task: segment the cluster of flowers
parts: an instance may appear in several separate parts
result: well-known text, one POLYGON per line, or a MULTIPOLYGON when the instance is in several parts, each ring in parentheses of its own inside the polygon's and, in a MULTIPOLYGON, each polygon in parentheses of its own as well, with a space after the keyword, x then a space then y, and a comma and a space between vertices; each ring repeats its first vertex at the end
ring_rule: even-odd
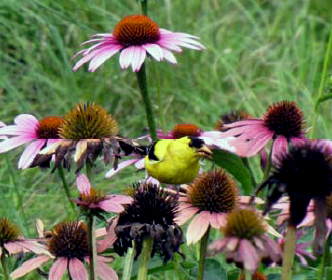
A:
MULTIPOLYGON (((117 273, 109 265, 115 258, 103 256, 103 252, 112 247, 120 257, 135 243, 136 259, 142 251, 144 240, 149 239, 153 240, 151 255, 160 254, 165 262, 174 257, 184 242, 181 226, 191 219, 186 234, 187 245, 208 239, 211 228, 220 230, 223 238, 210 243, 208 253, 225 252, 228 260, 252 275, 258 274, 257 270, 261 261, 268 264, 280 264, 282 259, 282 236, 270 226, 263 216, 273 209, 283 209, 276 224, 280 225, 285 221, 295 227, 316 225, 316 233, 314 244, 315 253, 321 253, 325 238, 331 229, 332 155, 330 142, 326 140, 312 141, 305 137, 304 116, 297 104, 291 101, 283 101, 271 105, 262 118, 254 118, 243 112, 232 113, 221 117, 213 131, 203 131, 195 125, 178 125, 168 134, 158 133, 159 138, 176 139, 186 136, 198 137, 213 149, 225 149, 244 158, 260 154, 263 169, 267 175, 258 191, 265 187, 272 188, 267 198, 263 213, 253 207, 249 196, 240 196, 235 182, 226 171, 219 169, 202 172, 189 185, 181 185, 179 189, 160 186, 147 180, 137 183, 127 192, 131 195, 108 195, 92 188, 89 180, 81 171, 84 166, 93 164, 101 155, 106 165, 113 160, 114 166, 105 176, 109 178, 122 169, 134 163, 140 168, 145 167, 142 159, 147 153, 146 148, 136 144, 137 140, 118 136, 118 128, 114 118, 100 106, 92 103, 79 103, 64 117, 46 117, 40 120, 31 115, 23 114, 16 117, 12 126, 1 123, 0 136, 3 140, 0 144, 0 154, 30 142, 19 159, 18 168, 22 169, 34 166, 71 169, 72 155, 77 168, 77 184, 80 195, 77 199, 72 199, 87 217, 95 216, 103 219, 106 212, 117 213, 109 222, 107 227, 96 231, 97 241, 97 273, 101 279, 118 279, 117 273), (267 235, 272 234, 280 238, 279 245, 267 235), (132 156, 130 160, 117 163, 124 156, 132 156), (285 193, 288 200, 277 203, 285 193), (271 148, 268 155, 265 149, 268 144, 271 148)), ((119 51, 121 67, 125 69, 131 66, 133 71, 138 72, 148 56, 157 61, 166 60, 171 63, 177 63, 172 51, 180 53, 183 47, 199 50, 205 49, 197 37, 183 33, 174 33, 161 28, 145 15, 132 15, 121 20, 111 34, 98 34, 84 44, 97 43, 77 53, 83 56, 74 66, 74 71, 89 61, 89 70, 93 72, 119 51)), ((39 238, 34 240, 23 239, 16 228, 5 218, 0 223, 0 254, 7 255, 33 251, 38 256, 27 261, 10 274, 14 280, 50 261, 55 260, 49 272, 49 279, 61 279, 67 269, 72 279, 89 279, 84 265, 91 263, 92 246, 89 242, 89 228, 81 221, 62 222, 49 232, 45 232, 41 223, 37 222, 39 238)), ((314 259, 313 255, 305 250, 309 244, 301 243, 295 251, 304 266, 308 263, 304 256, 314 259)), ((256 198, 253 202, 263 204, 262 199, 256 198)))

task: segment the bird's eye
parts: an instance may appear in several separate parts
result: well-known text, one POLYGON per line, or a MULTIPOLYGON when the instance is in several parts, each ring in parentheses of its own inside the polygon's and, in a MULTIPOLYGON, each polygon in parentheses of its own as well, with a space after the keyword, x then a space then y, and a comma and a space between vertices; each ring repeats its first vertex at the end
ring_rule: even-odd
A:
POLYGON ((204 142, 203 140, 198 138, 192 137, 190 137, 191 141, 189 144, 190 147, 199 148, 203 147, 205 143, 204 142))

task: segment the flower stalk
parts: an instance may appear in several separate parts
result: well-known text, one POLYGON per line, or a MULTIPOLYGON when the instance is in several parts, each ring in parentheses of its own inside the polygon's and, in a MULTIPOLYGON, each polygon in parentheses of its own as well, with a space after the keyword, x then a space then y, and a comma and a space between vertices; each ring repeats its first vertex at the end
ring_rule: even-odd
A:
POLYGON ((88 238, 88 239, 90 247, 90 280, 98 280, 97 275, 97 254, 96 239, 94 227, 95 220, 93 214, 87 215, 88 238))
POLYGON ((142 12, 145 16, 146 15, 148 14, 148 10, 147 3, 148 0, 142 0, 141 2, 142 12))
POLYGON ((207 230, 203 236, 200 242, 200 247, 199 264, 198 271, 197 280, 203 280, 204 274, 204 268, 205 258, 207 247, 210 230, 211 226, 209 226, 207 230))
POLYGON ((263 178, 263 182, 264 182, 268 179, 272 166, 272 159, 273 147, 275 142, 275 138, 274 137, 272 142, 271 147, 268 158, 264 172, 263 178))
POLYGON ((133 262, 135 254, 134 245, 133 247, 128 249, 125 260, 125 262, 123 270, 123 275, 122 280, 130 280, 132 271, 133 262))
POLYGON ((292 275, 292 271, 294 260, 294 255, 296 247, 296 226, 290 224, 289 226, 288 224, 285 240, 283 256, 282 271, 282 275, 281 280, 290 280, 292 275))
POLYGON ((153 239, 149 238, 145 238, 143 242, 143 246, 139 261, 138 273, 137 280, 146 280, 147 278, 148 262, 151 256, 152 249, 153 243, 153 239))
POLYGON ((10 279, 9 272, 8 263, 6 255, 3 248, 2 249, 3 251, 1 257, 1 263, 3 270, 3 274, 4 280, 8 280, 10 279))
POLYGON ((74 212, 75 208, 75 206, 72 200, 71 199, 71 195, 68 182, 67 181, 65 177, 63 167, 60 165, 57 169, 62 182, 63 187, 70 204, 71 208, 74 212))
POLYGON ((330 266, 331 266, 331 253, 330 249, 331 239, 331 234, 329 234, 324 246, 324 250, 322 258, 321 265, 318 271, 317 279, 319 280, 323 280, 324 279, 325 269, 326 268, 330 266))
MULTIPOLYGON (((149 129, 151 137, 153 141, 156 141, 157 139, 156 127, 153 113, 151 101, 149 97, 148 91, 146 73, 145 64, 144 62, 141 68, 137 73, 137 78, 139 87, 143 100, 145 107, 146 115, 149 129)), ((143 1, 142 4, 143 6, 143 1)))

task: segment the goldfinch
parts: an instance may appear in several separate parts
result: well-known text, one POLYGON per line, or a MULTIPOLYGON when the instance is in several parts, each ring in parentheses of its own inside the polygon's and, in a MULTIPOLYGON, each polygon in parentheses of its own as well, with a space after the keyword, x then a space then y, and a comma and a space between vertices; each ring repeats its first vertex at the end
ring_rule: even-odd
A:
POLYGON ((198 175, 200 166, 199 163, 200 158, 206 156, 211 156, 212 154, 211 150, 206 146, 203 140, 193 137, 184 137, 179 139, 162 139, 151 145, 145 158, 145 167, 148 174, 163 183, 172 184, 179 184, 190 183, 198 175))

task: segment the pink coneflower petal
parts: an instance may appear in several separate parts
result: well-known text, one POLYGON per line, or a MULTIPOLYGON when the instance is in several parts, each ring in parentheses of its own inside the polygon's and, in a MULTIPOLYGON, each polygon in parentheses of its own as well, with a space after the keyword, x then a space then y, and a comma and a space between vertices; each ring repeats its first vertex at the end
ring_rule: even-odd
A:
POLYGON ((106 265, 104 261, 105 258, 101 257, 98 257, 97 267, 97 271, 99 278, 103 279, 104 280, 117 280, 118 278, 118 277, 115 271, 111 268, 106 265))
POLYGON ((282 154, 288 151, 288 143, 287 139, 283 136, 279 135, 275 140, 273 146, 273 151, 272 149, 273 154, 272 155, 272 159, 275 160, 276 158, 275 156, 279 154, 282 154))
POLYGON ((80 260, 76 258, 73 258, 69 260, 69 272, 72 279, 73 280, 88 280, 88 274, 84 265, 80 260))
POLYGON ((24 151, 19 160, 18 164, 18 168, 20 169, 24 169, 30 166, 30 165, 43 146, 45 145, 46 141, 45 139, 40 139, 42 140, 37 140, 29 145, 30 146, 26 147, 24 151))
POLYGON ((268 250, 269 255, 274 262, 278 262, 279 258, 281 254, 281 249, 279 245, 275 242, 270 239, 269 237, 265 236, 264 236, 261 238, 265 241, 265 245, 267 252, 268 250))
POLYGON ((228 237, 227 239, 228 241, 226 245, 227 249, 227 250, 232 251, 234 251, 237 247, 240 241, 240 239, 236 237, 228 237))
POLYGON ((295 254, 300 260, 302 266, 308 266, 308 263, 306 259, 300 254, 296 252, 295 253, 295 254))
POLYGON ((60 257, 55 261, 50 270, 49 277, 48 279, 51 280, 61 280, 67 268, 68 263, 68 259, 64 257, 60 257))
POLYGON ((146 57, 146 50, 142 47, 138 46, 134 46, 132 50, 133 54, 132 60, 131 63, 133 72, 137 72, 141 67, 146 57))
POLYGON ((116 45, 112 48, 110 47, 102 53, 95 56, 91 61, 89 65, 89 71, 93 72, 99 68, 105 61, 109 59, 117 53, 122 47, 120 45, 116 45))
POLYGON ((239 247, 239 254, 241 258, 242 261, 243 259, 244 268, 249 271, 253 274, 256 269, 257 269, 259 261, 259 258, 256 251, 254 246, 247 240, 246 239, 242 239, 240 242, 239 247))
MULTIPOLYGON (((134 159, 133 159, 121 162, 118 166, 117 169, 112 168, 105 174, 105 178, 110 178, 123 169, 133 164, 134 163, 136 163, 141 160, 140 159, 136 159, 138 158, 134 159)), ((142 159, 143 163, 144 161, 144 159, 142 159)))
POLYGON ((123 211, 124 209, 122 205, 112 202, 112 200, 104 200, 100 202, 99 201, 98 207, 102 209, 107 212, 112 212, 119 213, 123 211))
POLYGON ((109 200, 110 200, 114 203, 125 204, 129 204, 133 202, 133 198, 129 196, 121 195, 111 195, 107 196, 109 200))
POLYGON ((33 115, 27 114, 19 114, 14 120, 15 123, 20 126, 33 128, 34 129, 38 128, 39 124, 39 121, 33 115))
POLYGON ((81 194, 90 195, 91 185, 89 180, 85 174, 80 173, 77 177, 76 180, 77 187, 80 193, 81 194))
POLYGON ((46 250, 45 246, 32 240, 17 240, 19 241, 15 241, 15 243, 37 254, 41 254, 50 255, 50 253, 46 250))
POLYGON ((187 238, 187 245, 195 243, 200 240, 205 233, 208 228, 210 224, 210 219, 211 215, 209 211, 204 211, 195 216, 195 217, 188 227, 186 236, 187 238))
POLYGON ((192 216, 196 214, 196 213, 200 210, 196 207, 191 206, 180 210, 180 214, 175 218, 175 222, 179 225, 182 225, 186 223, 192 216))
POLYGON ((223 238, 225 239, 221 239, 213 241, 212 243, 208 245, 208 251, 212 252, 210 253, 213 254, 214 254, 218 252, 222 251, 227 244, 228 240, 227 238, 223 238))
POLYGON ((157 61, 161 61, 163 57, 163 53, 161 47, 159 45, 155 44, 146 44, 142 46, 149 54, 150 55, 157 61))
POLYGON ((131 63, 131 61, 133 57, 133 51, 134 47, 129 47, 122 50, 120 56, 120 65, 122 69, 124 69, 128 68, 131 63))
POLYGON ((10 242, 4 243, 4 246, 6 250, 7 250, 9 254, 16 254, 23 251, 23 247, 22 246, 18 244, 14 241, 15 242, 10 242))
POLYGON ((0 153, 3 153, 16 148, 22 145, 31 141, 32 140, 30 137, 22 136, 19 136, 5 140, 0 143, 0 153))
POLYGON ((35 269, 39 267, 50 259, 50 257, 45 255, 42 255, 24 262, 22 265, 11 273, 10 276, 12 279, 16 279, 21 277, 25 275, 35 269))
POLYGON ((171 52, 165 49, 161 49, 163 50, 163 55, 164 59, 165 59, 169 62, 173 64, 177 64, 176 58, 174 56, 171 52))
POLYGON ((31 129, 31 127, 26 127, 15 125, 8 125, 10 126, 1 127, 0 130, 0 135, 16 136, 18 135, 30 137, 32 139, 36 138, 36 134, 35 129, 31 129))

